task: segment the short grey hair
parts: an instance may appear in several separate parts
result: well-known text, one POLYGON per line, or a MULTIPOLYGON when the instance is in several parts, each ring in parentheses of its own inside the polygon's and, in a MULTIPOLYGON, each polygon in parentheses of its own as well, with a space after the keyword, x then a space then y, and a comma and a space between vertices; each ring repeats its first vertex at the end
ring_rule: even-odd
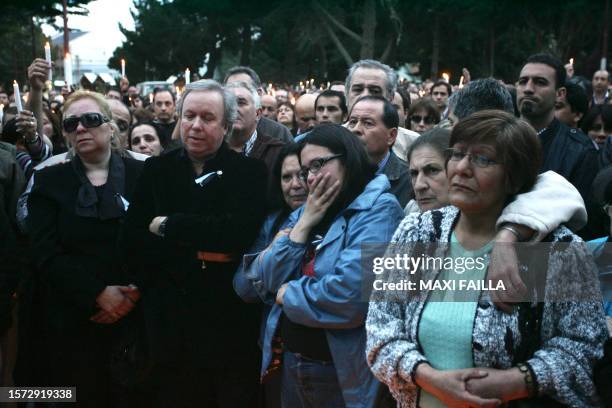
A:
POLYGON ((452 94, 448 102, 449 108, 459 120, 461 120, 476 112, 489 109, 501 110, 514 115, 514 108, 511 94, 506 87, 494 78, 486 78, 477 80, 471 81, 464 87, 457 92, 452 94))
POLYGON ((253 103, 256 109, 261 109, 261 98, 255 87, 254 87, 246 82, 239 81, 237 82, 232 82, 225 85, 226 89, 233 89, 242 88, 247 90, 251 94, 253 103))
POLYGON ((384 72, 387 79, 385 90, 387 94, 386 98, 392 101, 394 96, 397 85, 398 77, 397 73, 389 66, 378 61, 370 59, 364 59, 355 63, 349 68, 345 83, 345 90, 347 97, 350 92, 350 89, 354 72, 359 68, 374 69, 380 70, 384 72))
POLYGON ((224 123, 228 128, 228 135, 231 131, 238 114, 236 99, 234 94, 219 83, 217 81, 209 79, 205 79, 203 80, 195 81, 185 86, 183 93, 177 104, 177 112, 180 119, 182 117, 183 105, 188 95, 192 92, 202 92, 200 91, 217 92, 222 96, 224 105, 224 123))

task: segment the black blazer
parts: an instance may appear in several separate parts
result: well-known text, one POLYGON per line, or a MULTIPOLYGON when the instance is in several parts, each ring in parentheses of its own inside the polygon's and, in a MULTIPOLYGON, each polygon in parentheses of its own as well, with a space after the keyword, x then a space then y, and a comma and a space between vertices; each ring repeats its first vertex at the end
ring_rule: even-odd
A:
POLYGON ((122 246, 131 271, 137 277, 137 284, 142 290, 142 302, 154 359, 174 361, 185 359, 192 360, 194 356, 228 358, 221 350, 234 350, 232 356, 236 357, 256 342, 259 322, 258 306, 244 304, 233 290, 232 279, 242 255, 254 240, 265 217, 267 173, 264 162, 232 152, 224 142, 215 157, 206 162, 202 175, 221 170, 222 176, 213 176, 203 188, 195 183, 196 175, 185 150, 179 149, 146 161, 141 180, 137 188, 126 218, 122 246), (233 256, 233 262, 206 262, 205 270, 197 256, 198 251, 222 253, 233 256), (157 216, 168 216, 164 239, 149 232, 149 223, 157 216))
MULTIPOLYGON (((95 302, 98 295, 107 285, 123 285, 129 283, 121 263, 117 243, 122 217, 103 221, 97 218, 81 217, 76 214, 76 200, 81 183, 71 163, 63 163, 43 169, 36 173, 35 183, 28 201, 29 216, 27 220, 31 239, 31 255, 40 273, 40 280, 44 290, 49 295, 45 297, 48 315, 53 320, 48 323, 60 328, 85 323, 96 311, 95 302)), ((122 158, 125 168, 125 187, 124 198, 129 202, 144 163, 128 158, 122 158)))

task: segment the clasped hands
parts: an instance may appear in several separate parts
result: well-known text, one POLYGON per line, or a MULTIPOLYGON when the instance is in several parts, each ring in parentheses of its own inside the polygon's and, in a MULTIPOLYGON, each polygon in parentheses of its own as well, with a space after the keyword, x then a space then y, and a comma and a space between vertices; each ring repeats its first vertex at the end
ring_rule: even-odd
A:
POLYGON ((90 321, 101 324, 112 324, 124 317, 134 308, 141 295, 139 290, 135 285, 123 286, 116 285, 112 286, 108 286, 100 293, 96 299, 96 303, 100 311, 90 318, 90 321))
POLYGON ((417 384, 423 389, 433 395, 448 407, 459 408, 476 407, 483 408, 496 407, 507 401, 529 397, 522 374, 517 368, 502 370, 487 368, 474 368, 443 371, 434 369, 428 364, 422 364, 417 367, 415 379, 417 384))

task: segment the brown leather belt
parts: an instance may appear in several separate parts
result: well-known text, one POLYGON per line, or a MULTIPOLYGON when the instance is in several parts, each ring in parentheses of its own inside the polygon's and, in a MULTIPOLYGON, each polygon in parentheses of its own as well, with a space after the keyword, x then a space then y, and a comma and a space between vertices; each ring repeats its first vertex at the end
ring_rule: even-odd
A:
POLYGON ((227 263, 234 262, 238 259, 234 254, 227 253, 209 252, 197 251, 197 258, 202 261, 204 266, 206 262, 227 263))

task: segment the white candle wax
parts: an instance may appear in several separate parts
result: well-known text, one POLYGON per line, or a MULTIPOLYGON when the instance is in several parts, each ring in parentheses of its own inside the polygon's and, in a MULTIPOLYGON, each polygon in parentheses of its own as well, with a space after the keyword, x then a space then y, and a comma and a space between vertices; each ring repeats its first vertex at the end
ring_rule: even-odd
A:
POLYGON ((22 103, 19 86, 16 80, 13 83, 14 98, 18 113, 19 113, 23 110, 22 103))
POLYGON ((72 71, 72 62, 70 53, 67 53, 64 62, 64 74, 66 85, 70 86, 73 84, 72 71))
POLYGON ((45 53, 45 58, 49 66, 48 76, 48 80, 52 82, 52 67, 51 62, 52 64, 51 55, 51 51, 49 42, 46 42, 45 47, 44 45, 45 53))
POLYGON ((190 72, 189 68, 186 68, 185 71, 185 85, 190 84, 191 80, 190 76, 190 72))
POLYGON ((125 77, 125 69, 126 63, 125 59, 121 59, 121 73, 122 77, 125 77))

